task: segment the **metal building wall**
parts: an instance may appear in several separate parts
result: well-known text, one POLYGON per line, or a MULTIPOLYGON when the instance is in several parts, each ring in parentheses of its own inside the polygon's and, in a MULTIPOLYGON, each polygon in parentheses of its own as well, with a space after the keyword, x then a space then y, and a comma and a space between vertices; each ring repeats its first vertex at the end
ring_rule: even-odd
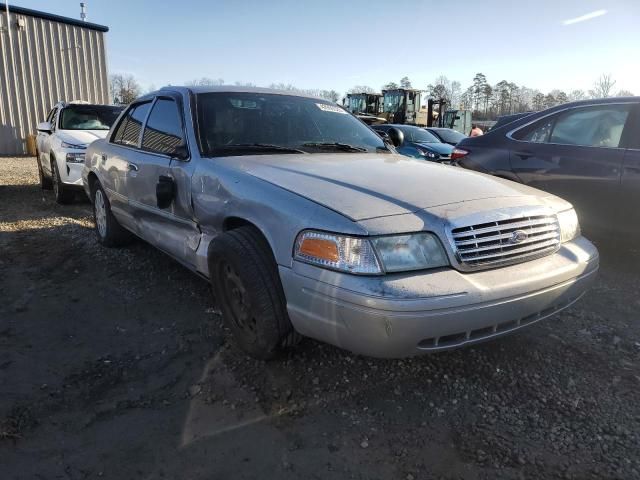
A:
POLYGON ((0 155, 26 154, 26 135, 36 134, 36 125, 44 120, 51 107, 59 101, 84 100, 93 103, 109 103, 109 98, 104 33, 98 30, 32 16, 10 10, 9 22, 4 9, 0 13, 0 155), (18 18, 23 19, 23 26, 18 25, 18 18))

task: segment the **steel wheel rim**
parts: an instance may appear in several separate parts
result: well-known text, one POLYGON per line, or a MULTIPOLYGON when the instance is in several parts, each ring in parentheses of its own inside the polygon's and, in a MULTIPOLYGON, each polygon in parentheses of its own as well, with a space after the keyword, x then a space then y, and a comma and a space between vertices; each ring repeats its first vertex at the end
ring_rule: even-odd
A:
POLYGON ((255 339, 257 336, 257 321, 251 314, 248 301, 248 295, 242 281, 232 266, 225 262, 221 263, 221 273, 224 296, 229 307, 229 311, 232 321, 236 327, 255 339))
POLYGON ((106 236, 107 225, 106 216, 106 208, 103 194, 101 190, 97 190, 95 194, 94 203, 95 219, 97 228, 100 236, 103 238, 106 236))

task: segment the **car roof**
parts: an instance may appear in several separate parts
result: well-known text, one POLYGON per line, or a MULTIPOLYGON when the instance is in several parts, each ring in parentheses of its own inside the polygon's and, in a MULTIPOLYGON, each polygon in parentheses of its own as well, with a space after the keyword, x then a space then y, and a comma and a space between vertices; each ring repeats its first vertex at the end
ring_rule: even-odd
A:
POLYGON ((53 108, 59 107, 64 108, 71 106, 82 106, 97 107, 95 106, 101 107, 124 108, 124 105, 100 104, 102 103, 91 103, 87 101, 77 100, 73 100, 71 101, 61 101, 56 103, 53 108))
POLYGON ((193 94, 216 93, 246 93, 269 94, 284 95, 315 99, 325 101, 329 100, 320 97, 295 91, 271 89, 269 88, 242 86, 226 85, 218 86, 167 86, 155 91, 140 97, 136 100, 155 96, 167 92, 175 92, 185 94, 193 93, 193 94))

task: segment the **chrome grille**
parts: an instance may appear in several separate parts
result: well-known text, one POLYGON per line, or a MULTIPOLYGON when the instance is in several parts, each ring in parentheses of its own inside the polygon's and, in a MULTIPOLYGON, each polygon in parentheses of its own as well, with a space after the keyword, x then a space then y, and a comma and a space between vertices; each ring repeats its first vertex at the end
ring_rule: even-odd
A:
POLYGON ((452 229, 452 236, 455 246, 457 256, 462 265, 472 267, 493 266, 498 264, 517 263, 529 260, 555 252, 560 246, 560 230, 556 216, 543 215, 512 218, 452 229))

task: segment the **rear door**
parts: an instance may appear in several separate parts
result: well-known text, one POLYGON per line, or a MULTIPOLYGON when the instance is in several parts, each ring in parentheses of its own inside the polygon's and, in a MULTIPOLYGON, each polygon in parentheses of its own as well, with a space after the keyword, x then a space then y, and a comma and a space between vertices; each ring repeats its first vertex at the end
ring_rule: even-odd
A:
POLYGON ((137 174, 134 169, 138 158, 143 126, 153 104, 149 99, 131 105, 115 127, 105 151, 101 153, 97 161, 98 168, 102 185, 106 190, 113 210, 119 221, 129 228, 135 231, 136 227, 128 199, 128 183, 133 175, 137 174))
POLYGON ((636 104, 631 118, 628 123, 623 140, 623 144, 628 147, 626 151, 623 166, 621 185, 621 198, 617 210, 620 214, 619 220, 620 230, 631 232, 637 235, 640 231, 640 115, 640 104, 636 104))
POLYGON ((620 197, 620 187, 624 149, 620 144, 632 105, 628 103, 615 104, 611 103, 572 108, 539 120, 514 132, 510 147, 510 160, 513 170, 524 183, 557 195, 568 200, 574 205, 583 224, 597 228, 607 228, 615 222, 612 214, 620 197))

